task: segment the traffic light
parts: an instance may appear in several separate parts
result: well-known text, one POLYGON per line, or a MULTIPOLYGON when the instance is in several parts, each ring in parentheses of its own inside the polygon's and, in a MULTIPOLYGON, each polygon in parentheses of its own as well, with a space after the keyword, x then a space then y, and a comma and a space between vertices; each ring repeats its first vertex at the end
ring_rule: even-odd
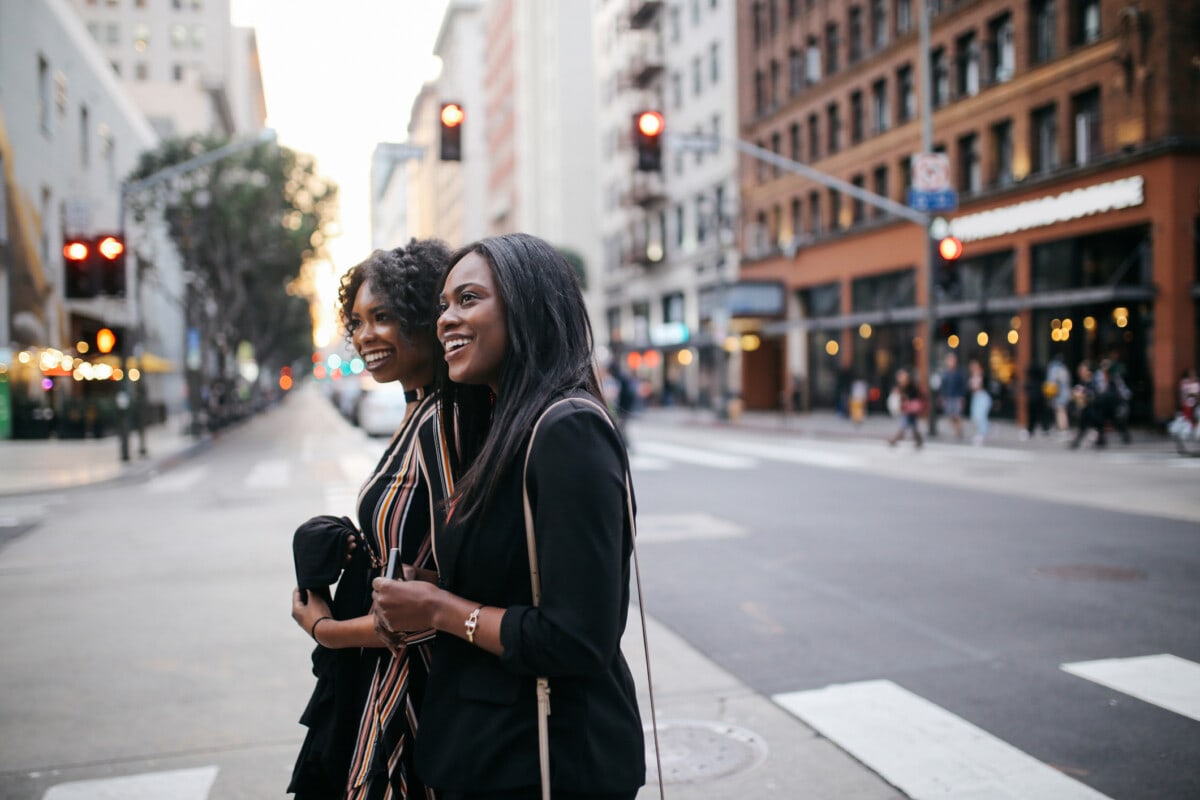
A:
POLYGON ((108 234, 97 237, 94 250, 103 293, 114 296, 120 297, 125 295, 126 287, 126 248, 123 236, 119 234, 108 234))
POLYGON ((645 110, 635 114, 633 118, 633 137, 636 153, 636 170, 641 171, 660 172, 662 167, 662 135, 664 128, 664 117, 659 111, 645 110))
POLYGON ((461 161, 462 155, 462 128, 465 116, 462 106, 457 103, 444 103, 441 108, 440 117, 441 136, 440 141, 440 160, 445 161, 461 161))
POLYGON ((957 263, 963 252, 963 243, 954 236, 945 236, 936 242, 934 265, 937 272, 937 285, 944 291, 949 291, 955 288, 959 282, 957 263))
POLYGON ((93 298, 99 293, 99 277, 93 263, 93 242, 88 238, 70 237, 64 239, 63 251, 64 265, 64 293, 67 298, 74 299, 93 298))
POLYGON ((104 327, 98 330, 95 337, 96 350, 102 354, 109 354, 118 348, 120 343, 118 334, 112 329, 108 327, 104 327))

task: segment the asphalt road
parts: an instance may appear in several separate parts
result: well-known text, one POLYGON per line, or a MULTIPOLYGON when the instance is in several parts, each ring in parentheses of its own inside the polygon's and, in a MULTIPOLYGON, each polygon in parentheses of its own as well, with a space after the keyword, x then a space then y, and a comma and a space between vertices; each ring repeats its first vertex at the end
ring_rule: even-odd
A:
MULTIPOLYGON (((1200 506, 1192 491, 1200 473, 1165 458, 1114 453, 1080 458, 934 445, 919 453, 872 442, 819 441, 640 421, 634 427, 634 464, 648 611, 719 666, 814 727, 823 728, 811 698, 832 688, 882 687, 970 725, 1102 796, 1127 799, 1200 797, 1200 722, 1186 713, 1198 687, 1183 683, 1183 713, 1071 674, 1062 665, 1168 654, 1185 666, 1200 661, 1200 506)), ((349 513, 355 489, 383 445, 350 428, 314 395, 306 395, 248 423, 191 459, 145 482, 0 501, 0 512, 25 521, 0 542, 0 800, 71 800, 98 796, 94 780, 171 773, 182 787, 168 795, 177 800, 282 797, 303 732, 296 721, 312 688, 308 641, 289 618, 291 533, 297 523, 317 513, 349 513)), ((821 732, 898 788, 897 796, 930 796, 873 761, 875 742, 832 728, 821 732)), ((132 782, 104 797, 147 798, 132 782)), ((943 747, 960 739, 953 725, 942 736, 943 747)))

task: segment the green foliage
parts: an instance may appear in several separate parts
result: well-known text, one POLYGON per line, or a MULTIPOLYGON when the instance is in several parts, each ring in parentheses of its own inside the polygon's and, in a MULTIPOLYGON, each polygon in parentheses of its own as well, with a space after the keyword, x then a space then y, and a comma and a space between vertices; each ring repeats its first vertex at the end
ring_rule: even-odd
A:
POLYGON ((576 271, 581 287, 585 292, 588 288, 587 279, 586 263, 581 255, 573 249, 565 247, 557 247, 558 251, 571 265, 576 271))
MULTIPOLYGON (((164 209, 171 236, 191 274, 194 292, 216 301, 206 306, 216 309, 216 319, 208 320, 203 330, 212 345, 232 357, 232 348, 238 341, 250 341, 260 366, 272 369, 307 355, 312 347, 309 302, 299 280, 305 263, 325 256, 326 231, 336 212, 337 186, 317 175, 313 157, 273 144, 264 144, 235 153, 173 179, 132 198, 131 206, 139 219, 150 206, 164 209)), ((197 136, 167 141, 143 155, 130 180, 141 180, 229 143, 213 137, 197 136)))

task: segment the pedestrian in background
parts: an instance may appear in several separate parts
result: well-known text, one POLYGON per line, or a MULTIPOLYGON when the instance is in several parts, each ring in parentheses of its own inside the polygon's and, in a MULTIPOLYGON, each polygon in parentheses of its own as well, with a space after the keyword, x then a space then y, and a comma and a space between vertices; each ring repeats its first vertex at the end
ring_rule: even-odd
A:
POLYGON ((1026 368, 1023 388, 1026 416, 1026 427, 1020 431, 1020 439, 1026 440, 1032 437, 1036 427, 1040 426, 1044 435, 1048 435, 1050 430, 1050 413, 1047 407, 1046 384, 1046 371, 1035 359, 1030 361, 1026 368))
POLYGON ((920 449, 924 443, 919 430, 919 418, 925 413, 925 397, 916 381, 907 370, 901 369, 896 372, 896 382, 892 392, 896 399, 889 398, 889 405, 899 406, 900 426, 888 442, 893 447, 904 437, 906 432, 912 432, 915 448, 920 449))
POLYGON ((970 417, 974 431, 973 444, 982 445, 985 441, 989 431, 989 417, 992 405, 992 399, 987 386, 986 376, 981 362, 973 358, 969 363, 968 390, 970 394, 970 417))
MULTIPOLYGON (((440 357, 435 328, 436 290, 449 262, 449 249, 437 240, 412 240, 406 247, 376 252, 342 276, 338 299, 341 322, 368 373, 379 383, 401 382, 408 402, 403 422, 358 494, 357 527, 348 518, 316 517, 299 527, 294 541, 299 587, 293 594, 292 617, 318 645, 312 657, 317 685, 301 720, 309 728, 288 789, 299 800, 336 798, 426 798, 425 788, 413 767, 413 740, 429 665, 428 632, 401 639, 380 638, 371 615, 371 580, 383 573, 391 548, 399 548, 401 561, 426 569, 434 568, 431 549, 432 507, 429 487, 446 479, 418 469, 419 436, 436 428, 436 397, 432 389, 435 359, 440 357), (331 600, 327 587, 336 580, 337 592, 331 600)), ((435 459, 427 469, 438 470, 441 462, 435 459)))
POLYGON ((457 437, 465 468, 449 500, 447 528, 434 534, 441 582, 376 579, 373 609, 380 624, 391 631, 437 629, 416 751, 418 773, 446 800, 469 798, 537 798, 540 780, 536 679, 547 676, 552 693, 549 745, 554 800, 593 798, 632 800, 645 778, 644 745, 635 687, 619 647, 629 607, 632 496, 627 496, 628 466, 624 445, 605 412, 593 362, 591 330, 575 271, 552 246, 538 238, 519 234, 488 238, 457 252, 443 285, 438 328, 450 380, 441 395, 442 420, 458 420, 457 437), (534 547, 527 545, 526 512, 533 518, 534 547), (531 587, 532 565, 540 578, 540 604, 531 587))
POLYGON ((1070 444, 1071 449, 1077 449, 1080 445, 1090 429, 1096 431, 1095 445, 1099 448, 1106 447, 1106 438, 1105 434, 1106 420, 1103 395, 1106 388, 1097 371, 1093 371, 1089 362, 1083 361, 1077 366, 1077 380, 1072 392, 1078 415, 1078 426, 1076 435, 1070 444))
POLYGON ((1056 428, 1063 437, 1068 436, 1070 427, 1070 407, 1072 403, 1072 384, 1070 372, 1064 361, 1061 353, 1055 352, 1047 366, 1045 381, 1043 385, 1043 394, 1053 410, 1056 428))
POLYGON ((938 390, 942 405, 942 412, 949 420, 954 430, 956 438, 961 440, 963 436, 963 429, 962 418, 966 393, 966 380, 958 363, 957 355, 952 352, 946 355, 943 363, 938 390))

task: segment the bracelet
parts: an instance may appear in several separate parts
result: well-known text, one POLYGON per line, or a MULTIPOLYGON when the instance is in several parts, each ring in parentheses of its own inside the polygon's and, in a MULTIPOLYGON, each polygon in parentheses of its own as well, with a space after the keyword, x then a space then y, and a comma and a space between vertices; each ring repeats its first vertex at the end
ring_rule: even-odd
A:
POLYGON ((483 607, 481 606, 474 609, 465 621, 465 631, 468 643, 474 644, 474 636, 477 630, 479 615, 483 607))
POLYGON ((319 645, 321 644, 317 638, 315 634, 315 630, 319 623, 323 621, 332 619, 332 616, 323 616, 315 620, 310 629, 310 635, 313 640, 319 645))

